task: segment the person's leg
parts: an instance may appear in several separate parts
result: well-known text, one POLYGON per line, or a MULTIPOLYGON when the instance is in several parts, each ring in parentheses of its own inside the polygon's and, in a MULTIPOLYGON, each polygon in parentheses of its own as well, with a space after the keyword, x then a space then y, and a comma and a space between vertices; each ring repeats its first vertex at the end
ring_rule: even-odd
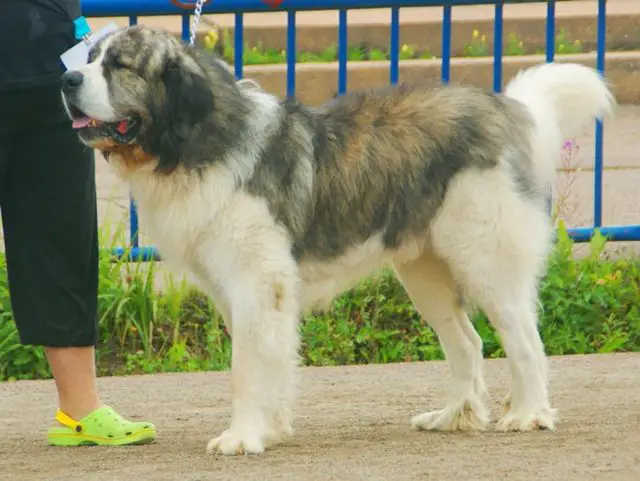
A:
POLYGON ((62 119, 62 113, 47 89, 37 89, 38 101, 29 101, 21 117, 37 119, 13 134, 6 178, 3 211, 6 239, 8 274, 15 317, 22 326, 20 337, 24 344, 45 345, 47 357, 59 391, 60 408, 76 419, 81 418, 100 406, 95 381, 94 347, 97 337, 98 254, 95 179, 92 151, 80 145, 74 133, 62 119), (29 319, 28 324, 21 323, 21 319, 29 319), (40 112, 30 112, 35 107, 40 112))
POLYGON ((95 354, 93 346, 85 347, 45 347, 45 351, 57 388, 60 409, 74 419, 82 419, 102 405, 98 395, 96 385, 95 364, 94 360, 95 354))
POLYGON ((97 393, 94 348, 97 338, 98 250, 96 194, 93 151, 81 145, 64 115, 57 88, 35 90, 30 95, 31 101, 22 106, 20 116, 29 120, 12 138, 2 205, 9 283, 14 313, 22 344, 45 345, 45 350, 58 390, 60 411, 57 420, 69 427, 50 432, 49 441, 53 444, 73 444, 84 440, 71 439, 68 434, 79 433, 76 419, 95 430, 105 425, 112 443, 126 444, 140 441, 135 431, 145 428, 147 440, 155 438, 155 429, 150 423, 129 423, 107 407, 103 407, 97 393))

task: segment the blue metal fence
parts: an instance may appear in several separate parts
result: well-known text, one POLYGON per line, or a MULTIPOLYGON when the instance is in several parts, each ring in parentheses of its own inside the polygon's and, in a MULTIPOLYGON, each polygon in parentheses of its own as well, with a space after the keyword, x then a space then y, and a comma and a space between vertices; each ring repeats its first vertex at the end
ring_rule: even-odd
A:
MULTIPOLYGON (((308 10, 337 10, 339 14, 338 37, 338 93, 343 94, 347 88, 347 32, 348 11, 356 9, 391 8, 389 81, 394 84, 399 81, 399 57, 400 7, 443 7, 441 80, 448 83, 451 76, 451 43, 452 7, 462 5, 495 5, 494 28, 493 87, 496 92, 501 90, 502 82, 503 0, 285 0, 277 7, 265 0, 210 0, 205 3, 202 14, 231 13, 235 15, 234 43, 235 47, 235 74, 240 79, 243 75, 243 55, 244 39, 243 17, 244 13, 282 11, 287 13, 288 20, 286 58, 287 62, 287 95, 295 96, 296 84, 296 12, 308 10)), ((190 11, 175 4, 193 5, 195 0, 85 0, 81 0, 83 14, 88 17, 129 17, 129 24, 136 24, 139 16, 178 15, 182 17, 182 39, 188 42, 190 31, 190 11)), ((603 123, 597 120, 595 127, 595 137, 593 227, 569 228, 569 235, 577 242, 586 242, 592 237, 596 229, 614 241, 640 241, 640 225, 618 226, 602 226, 603 139, 603 123)), ((116 248, 115 255, 119 257, 125 256, 132 260, 146 261, 156 257, 155 248, 139 246, 137 211, 131 201, 130 218, 130 248, 116 248)), ((606 47, 606 0, 598 0, 597 27, 597 69, 604 74, 606 47)), ((546 61, 553 61, 555 50, 555 0, 547 0, 546 39, 546 61)))

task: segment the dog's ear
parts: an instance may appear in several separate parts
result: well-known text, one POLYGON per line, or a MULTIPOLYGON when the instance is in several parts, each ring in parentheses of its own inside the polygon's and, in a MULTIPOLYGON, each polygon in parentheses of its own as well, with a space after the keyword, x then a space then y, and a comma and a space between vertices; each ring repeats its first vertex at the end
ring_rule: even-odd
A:
POLYGON ((178 137, 186 139, 194 126, 206 118, 212 111, 214 107, 214 101, 211 88, 203 74, 192 72, 175 64, 168 66, 164 73, 165 97, 165 106, 175 133, 178 137))
POLYGON ((187 67, 176 63, 169 63, 163 73, 162 78, 165 91, 164 97, 160 105, 154 105, 153 112, 153 132, 149 132, 149 139, 158 158, 157 171, 170 171, 177 167, 179 157, 197 125, 208 117, 214 109, 214 99, 212 90, 203 73, 193 71, 187 67))

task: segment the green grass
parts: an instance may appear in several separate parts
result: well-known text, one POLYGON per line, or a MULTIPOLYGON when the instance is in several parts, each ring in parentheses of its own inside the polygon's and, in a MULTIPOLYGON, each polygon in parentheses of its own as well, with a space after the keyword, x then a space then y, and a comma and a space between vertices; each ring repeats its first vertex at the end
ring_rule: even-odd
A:
MULTIPOLYGON (((101 374, 119 374, 216 370, 228 370, 230 358, 230 339, 221 318, 210 301, 200 292, 167 276, 162 292, 155 289, 152 281, 155 265, 112 263, 105 252, 100 262, 100 343, 98 351, 98 367, 101 374)), ((572 244, 564 229, 560 228, 556 247, 549 259, 548 273, 542 281, 540 296, 540 331, 549 355, 599 353, 623 351, 640 351, 640 260, 633 258, 608 259, 602 252, 606 241, 597 235, 591 243, 591 255, 580 260, 572 255, 572 244)), ((443 355, 434 332, 417 314, 401 286, 389 271, 382 271, 336 299, 329 312, 316 312, 305 316, 300 326, 302 337, 301 357, 305 365, 328 365, 399 362, 442 359, 443 355)), ((9 301, 4 258, 0 258, 0 379, 48 378, 50 374, 41 349, 19 345, 9 301)), ((491 358, 504 356, 499 339, 481 312, 473 316, 476 327, 484 341, 484 354, 491 358)))

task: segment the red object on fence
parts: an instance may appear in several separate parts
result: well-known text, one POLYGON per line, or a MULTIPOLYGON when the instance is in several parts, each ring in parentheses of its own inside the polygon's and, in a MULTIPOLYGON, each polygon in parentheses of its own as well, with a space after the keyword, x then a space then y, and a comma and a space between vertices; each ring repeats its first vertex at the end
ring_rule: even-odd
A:
MULTIPOLYGON (((194 9, 196 4, 195 0, 187 1, 187 2, 180 0, 170 0, 172 4, 179 8, 186 9, 194 9)), ((263 0, 263 2, 272 8, 276 8, 282 4, 283 0, 263 0)), ((214 0, 205 0, 203 4, 204 5, 213 1, 214 0)))
MULTIPOLYGON (((190 1, 186 2, 179 0, 170 0, 172 4, 178 7, 178 8, 187 9, 195 9, 196 3, 195 1, 190 1)), ((214 0, 206 0, 203 2, 203 6, 209 3, 214 0)))

